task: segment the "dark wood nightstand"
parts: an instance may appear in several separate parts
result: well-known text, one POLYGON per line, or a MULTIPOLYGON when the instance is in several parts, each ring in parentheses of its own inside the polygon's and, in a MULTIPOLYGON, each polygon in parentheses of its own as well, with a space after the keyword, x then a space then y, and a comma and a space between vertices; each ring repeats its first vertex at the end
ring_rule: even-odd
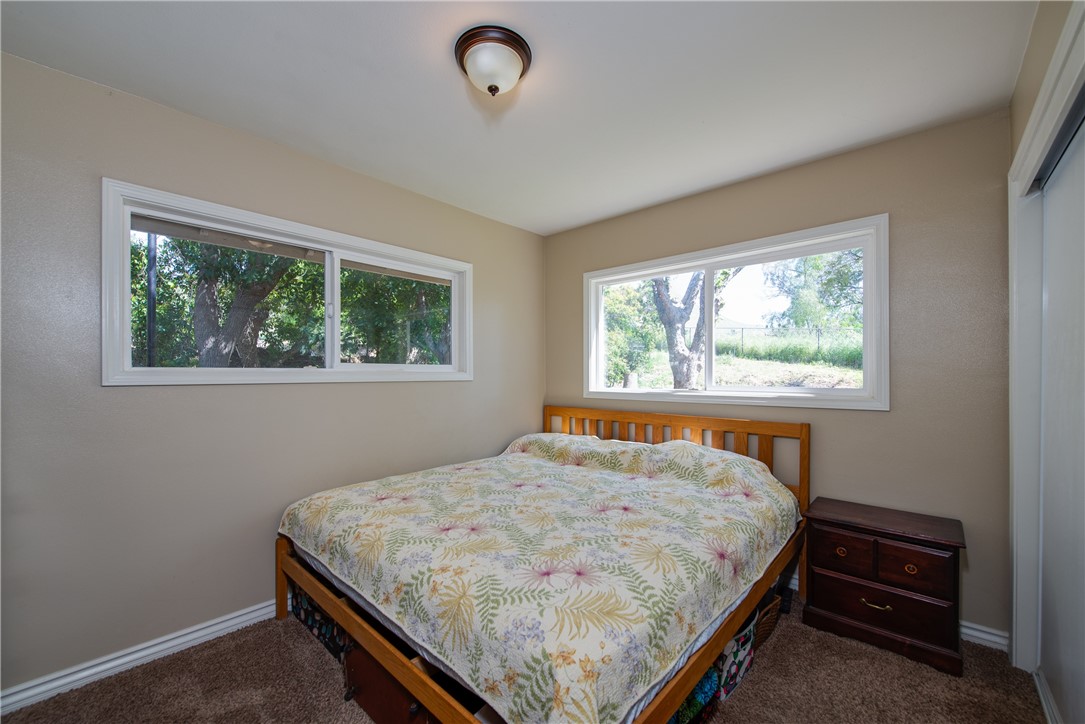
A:
POLYGON ((965 544, 962 524, 958 520, 905 512, 820 497, 807 510, 807 601, 802 620, 808 625, 885 648, 958 676, 962 673, 959 627, 959 555, 965 544))

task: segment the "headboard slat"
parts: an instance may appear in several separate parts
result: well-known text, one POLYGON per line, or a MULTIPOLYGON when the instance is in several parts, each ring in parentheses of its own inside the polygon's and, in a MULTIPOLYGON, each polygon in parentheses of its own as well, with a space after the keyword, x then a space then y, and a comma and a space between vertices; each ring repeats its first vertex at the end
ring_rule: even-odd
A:
POLYGON ((770 470, 773 468, 774 450, 774 437, 769 435, 757 435, 757 459, 764 463, 770 470))
POLYGON ((748 455, 748 433, 736 431, 734 434, 734 440, 735 452, 742 455, 748 455))

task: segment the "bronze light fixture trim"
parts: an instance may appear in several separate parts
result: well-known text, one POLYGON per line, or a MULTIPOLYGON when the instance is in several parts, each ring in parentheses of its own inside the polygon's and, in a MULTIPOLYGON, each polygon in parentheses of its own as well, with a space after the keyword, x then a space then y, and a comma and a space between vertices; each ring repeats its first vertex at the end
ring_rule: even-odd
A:
POLYGON ((511 90, 526 73, 531 63, 531 50, 525 40, 517 33, 504 27, 493 25, 481 25, 464 32, 456 42, 455 55, 459 66, 476 87, 494 96, 511 90))

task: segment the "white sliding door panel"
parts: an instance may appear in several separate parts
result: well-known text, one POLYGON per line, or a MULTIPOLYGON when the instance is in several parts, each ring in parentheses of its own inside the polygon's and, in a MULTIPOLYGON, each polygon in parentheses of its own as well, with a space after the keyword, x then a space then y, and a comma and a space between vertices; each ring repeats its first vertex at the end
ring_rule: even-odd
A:
POLYGON ((1080 130, 1045 186, 1044 199, 1043 323, 1041 405, 1042 573, 1040 665, 1064 722, 1085 722, 1085 616, 1081 611, 1085 593, 1085 143, 1080 130))

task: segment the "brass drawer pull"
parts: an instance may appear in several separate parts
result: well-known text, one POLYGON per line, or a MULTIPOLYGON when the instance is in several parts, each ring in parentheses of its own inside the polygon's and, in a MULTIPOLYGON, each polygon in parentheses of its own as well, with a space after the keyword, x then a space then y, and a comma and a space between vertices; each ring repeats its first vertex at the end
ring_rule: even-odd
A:
POLYGON ((865 598, 861 597, 860 602, 869 607, 882 611, 891 612, 893 608, 889 605, 881 606, 868 602, 865 598))
POLYGON ((911 563, 909 563, 904 566, 904 570, 911 575, 915 575, 918 571, 918 567, 911 563))
POLYGON ((835 548, 835 552, 840 558, 846 557, 847 553, 847 549, 843 546, 839 546, 835 548))

